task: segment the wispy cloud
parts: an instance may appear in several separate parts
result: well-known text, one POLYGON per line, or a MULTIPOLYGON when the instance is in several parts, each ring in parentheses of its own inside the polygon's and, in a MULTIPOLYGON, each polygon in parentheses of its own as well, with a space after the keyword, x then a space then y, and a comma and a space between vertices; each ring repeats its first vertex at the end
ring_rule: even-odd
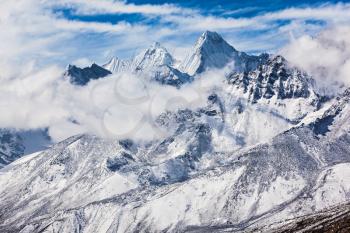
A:
POLYGON ((283 10, 276 12, 268 13, 264 15, 256 18, 269 21, 276 20, 291 19, 289 20, 298 19, 305 19, 322 20, 332 22, 349 22, 350 18, 350 4, 344 3, 338 3, 336 4, 325 4, 318 7, 314 7, 312 8, 308 7, 304 8, 291 8, 283 10))
POLYGON ((156 41, 164 42, 170 51, 181 51, 191 46, 197 36, 205 30, 215 30, 221 33, 239 49, 250 51, 274 51, 289 41, 290 35, 299 36, 304 33, 313 34, 330 25, 350 22, 350 4, 343 3, 322 5, 312 8, 291 8, 244 18, 228 17, 223 17, 224 13, 220 15, 202 14, 201 9, 191 9, 171 4, 154 5, 150 4, 133 4, 122 1, 100 0, 85 1, 81 0, 36 1, 32 0, 2 0, 0 11, 0 25, 2 41, 0 55, 0 63, 12 60, 18 61, 35 59, 40 63, 60 62, 61 65, 79 59, 87 58, 102 62, 112 55, 128 56, 156 41), (118 14, 130 14, 133 13, 142 14, 147 19, 129 23, 127 15, 123 20, 114 23, 79 19, 79 15, 118 14), (56 11, 60 8, 71 9, 78 17, 73 20, 65 17, 65 15, 56 11), (311 20, 318 20, 324 24, 317 24, 311 20))
POLYGON ((334 90, 336 92, 341 91, 338 86, 344 84, 348 86, 350 85, 350 26, 335 26, 323 31, 316 37, 312 37, 308 35, 302 36, 294 40, 280 51, 288 60, 306 71, 314 77, 319 82, 317 82, 321 89, 326 89, 328 92, 330 87, 334 86, 330 84, 338 83, 334 90))
POLYGON ((92 0, 88 1, 80 0, 60 0, 53 2, 51 6, 58 7, 64 7, 73 9, 77 14, 88 15, 96 14, 115 13, 122 13, 127 14, 136 13, 150 15, 162 15, 192 13, 193 10, 176 6, 172 4, 163 4, 159 5, 145 4, 136 5, 131 3, 127 3, 124 1, 100 0, 92 0))

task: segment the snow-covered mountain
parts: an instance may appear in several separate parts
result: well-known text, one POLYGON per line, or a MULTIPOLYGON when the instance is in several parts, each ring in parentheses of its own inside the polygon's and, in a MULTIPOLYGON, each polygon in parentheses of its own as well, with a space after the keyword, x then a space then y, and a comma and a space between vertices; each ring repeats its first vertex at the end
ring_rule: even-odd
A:
POLYGON ((192 77, 186 73, 179 71, 175 66, 175 60, 169 52, 162 46, 157 41, 146 50, 141 52, 132 59, 130 60, 121 60, 115 57, 110 60, 107 64, 103 65, 104 68, 110 71, 115 74, 123 72, 132 72, 140 74, 145 74, 150 77, 150 80, 157 81, 158 83, 180 87, 182 84, 190 82, 192 79, 192 77))
MULTIPOLYGON (((84 85, 90 80, 100 78, 111 73, 132 72, 153 81, 182 88, 182 84, 201 77, 196 75, 214 68, 222 68, 233 62, 232 70, 220 84, 209 90, 206 104, 198 108, 164 112, 157 117, 155 123, 159 130, 168 133, 162 139, 145 142, 101 138, 91 135, 76 135, 54 145, 48 149, 18 158, 22 155, 13 154, 13 162, 0 170, 0 232, 236 232, 269 232, 283 226, 283 221, 325 209, 343 202, 349 202, 350 188, 348 182, 350 175, 350 88, 337 98, 329 100, 317 92, 312 77, 288 63, 283 57, 267 55, 251 56, 236 50, 214 32, 205 32, 198 40, 190 56, 178 66, 168 51, 157 42, 131 60, 120 60, 115 58, 102 67, 95 65, 82 69, 70 65, 66 74, 73 84, 84 85)), ((4 133, 0 138, 3 147, 0 159, 6 160, 9 151, 24 150, 20 137, 14 134, 9 137, 4 133)))
MULTIPOLYGON (((1 170, 0 179, 1 219, 0 230, 4 232, 72 232, 76 231, 89 232, 134 232, 138 231, 161 232, 177 232, 190 231, 199 232, 227 230, 236 231, 255 229, 277 221, 313 212, 347 200, 350 190, 347 181, 350 177, 349 133, 350 129, 350 90, 331 105, 310 116, 309 123, 304 122, 278 135, 268 142, 240 152, 232 152, 220 153, 215 151, 211 144, 211 129, 209 125, 198 124, 190 111, 179 112, 177 117, 171 119, 183 125, 189 122, 186 127, 179 127, 175 134, 180 136, 142 146, 128 140, 121 141, 101 139, 93 136, 83 135, 73 137, 53 146, 51 149, 22 158, 1 170), (187 147, 176 147, 173 142, 185 137, 187 147), (320 133, 319 128, 327 129, 320 133)), ((159 122, 168 122, 164 116, 159 122)))
POLYGON ((209 69, 215 68, 220 69, 230 64, 234 64, 234 70, 238 72, 249 71, 256 69, 260 65, 266 62, 269 57, 268 53, 257 56, 249 55, 243 52, 240 52, 226 42, 220 35, 215 32, 206 31, 200 36, 190 54, 184 61, 180 62, 175 59, 160 43, 156 42, 147 49, 144 50, 134 57, 128 60, 124 60, 114 57, 108 62, 101 67, 95 64, 91 66, 82 69, 75 66, 69 66, 66 72, 66 76, 70 76, 72 84, 84 85, 90 80, 104 77, 110 74, 109 72, 116 74, 123 72, 131 72, 141 74, 145 74, 150 77, 150 80, 156 81, 162 84, 170 85, 178 87, 185 83, 191 82, 194 76, 203 72, 209 69))
POLYGON ((296 98, 307 98, 312 95, 315 95, 315 91, 313 90, 314 82, 307 74, 296 68, 288 64, 288 62, 281 56, 276 56, 267 60, 267 62, 261 65, 255 70, 248 72, 234 72, 229 78, 229 83, 236 86, 239 89, 244 89, 244 95, 248 95, 248 99, 252 102, 256 102, 262 98, 269 99, 276 97, 277 99, 296 98))
POLYGON ((155 42, 151 47, 146 50, 142 52, 133 59, 133 68, 136 70, 144 70, 146 71, 155 67, 164 66, 164 65, 171 66, 173 65, 174 61, 174 59, 170 53, 163 47, 157 42, 155 42))
POLYGON ((174 59, 170 53, 162 46, 157 42, 153 43, 148 49, 142 51, 131 60, 121 60, 116 57, 113 58, 106 64, 102 66, 107 69, 113 73, 117 73, 123 71, 146 71, 151 70, 157 67, 166 66, 172 66, 174 62, 174 59))
POLYGON ((24 152, 24 148, 23 144, 22 139, 19 135, 15 134, 9 130, 5 129, 0 129, 0 168, 1 168, 22 156, 23 156, 24 152))
POLYGON ((303 232, 306 228, 308 232, 349 232, 350 214, 350 203, 348 202, 337 205, 309 214, 290 219, 286 221, 262 227, 258 229, 254 229, 249 232, 260 231, 258 232, 268 231, 272 233, 285 232, 303 232))
POLYGON ((32 153, 46 149, 53 143, 45 130, 32 130, 20 131, 12 129, 0 129, 0 168, 1 168, 21 157, 32 153))
POLYGON ((190 55, 184 60, 180 66, 180 69, 190 75, 194 75, 205 71, 210 68, 222 68, 230 63, 234 63, 234 69, 237 71, 249 71, 256 68, 260 64, 264 62, 268 58, 268 54, 263 54, 259 56, 255 56, 247 55, 246 53, 237 51, 237 50, 226 42, 218 33, 214 32, 206 31, 200 37, 197 41, 190 55))
POLYGON ((124 72, 130 70, 132 62, 127 60, 122 60, 117 57, 113 57, 111 60, 104 65, 103 64, 103 68, 107 69, 108 70, 113 73, 117 73, 124 72))

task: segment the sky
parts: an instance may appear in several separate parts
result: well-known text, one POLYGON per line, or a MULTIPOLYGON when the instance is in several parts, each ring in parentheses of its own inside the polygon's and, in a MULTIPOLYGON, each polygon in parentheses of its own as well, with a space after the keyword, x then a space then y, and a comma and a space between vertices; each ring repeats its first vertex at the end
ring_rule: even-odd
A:
MULTIPOLYGON (((133 131, 135 122, 145 121, 145 117, 151 119, 151 126, 153 117, 166 109, 159 101, 178 99, 192 98, 198 95, 197 83, 179 91, 170 87, 162 87, 144 82, 143 77, 133 77, 135 74, 125 74, 125 82, 118 82, 126 91, 126 95, 139 99, 139 95, 143 93, 143 87, 147 86, 146 101, 137 106, 128 106, 115 96, 116 81, 124 78, 113 76, 91 82, 85 87, 75 87, 62 77, 67 64, 73 64, 83 67, 95 63, 102 65, 114 56, 124 59, 130 58, 157 41, 161 43, 178 60, 184 59, 190 52, 198 37, 206 30, 218 32, 232 45, 238 50, 253 54, 265 52, 284 55, 288 61, 310 74, 320 84, 320 89, 327 87, 324 91, 329 92, 329 86, 335 87, 334 93, 340 90, 339 86, 350 86, 350 1, 300 1, 296 0, 250 1, 202 1, 196 0, 164 1, 70 0, 0 0, 0 128, 13 128, 21 130, 47 128, 51 137, 58 141, 79 133, 91 133, 101 136, 109 135, 106 128, 122 131, 133 131), (148 111, 154 107, 154 113, 148 111)), ((224 78, 226 70, 203 75, 209 80, 210 87, 217 85, 224 78)), ((147 135, 148 130, 146 127, 139 135, 147 135)), ((206 90, 200 95, 206 97, 206 90)))
POLYGON ((189 53, 192 46, 203 31, 208 30, 217 31, 238 50, 250 53, 258 53, 265 52, 274 53, 292 40, 302 35, 316 35, 322 30, 335 24, 348 24, 350 20, 350 3, 346 1, 319 1, 279 0, 263 1, 259 0, 249 1, 226 0, 220 1, 183 0, 177 1, 151 1, 85 0, 2 0, 0 4, 0 25, 2 40, 0 47, 0 55, 11 58, 16 64, 30 60, 40 64, 58 64, 63 67, 70 63, 74 63, 78 65, 87 65, 92 62, 102 64, 114 56, 122 58, 130 58, 156 41, 160 42, 177 58, 181 60, 189 53))

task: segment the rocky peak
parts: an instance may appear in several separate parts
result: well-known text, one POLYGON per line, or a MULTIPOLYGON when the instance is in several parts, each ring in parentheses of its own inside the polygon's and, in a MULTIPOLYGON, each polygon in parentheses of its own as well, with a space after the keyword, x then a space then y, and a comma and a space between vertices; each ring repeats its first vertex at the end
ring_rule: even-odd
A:
POLYGON ((241 73, 235 72, 229 76, 229 83, 236 86, 238 89, 242 89, 244 93, 247 93, 250 101, 254 103, 263 98, 269 99, 275 96, 277 99, 300 98, 307 98, 313 93, 313 80, 308 75, 296 68, 289 65, 285 58, 281 56, 276 56, 267 60, 265 64, 260 65, 256 70, 241 73))
POLYGON ((83 86, 87 84, 90 80, 94 80, 104 77, 112 73, 110 71, 94 63, 89 67, 81 68, 80 68, 74 65, 68 65, 67 69, 65 73, 65 76, 69 78, 69 81, 73 84, 83 86))

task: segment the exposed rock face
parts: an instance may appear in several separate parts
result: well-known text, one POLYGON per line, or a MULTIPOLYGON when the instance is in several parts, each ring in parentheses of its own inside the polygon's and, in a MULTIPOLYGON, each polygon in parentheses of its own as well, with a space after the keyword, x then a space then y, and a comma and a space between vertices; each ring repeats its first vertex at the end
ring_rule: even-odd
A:
POLYGON ((280 223, 280 226, 266 226, 263 228, 253 230, 252 232, 260 232, 283 233, 293 233, 297 232, 314 233, 335 233, 333 232, 341 233, 345 233, 350 232, 350 204, 349 203, 345 204, 340 204, 312 214, 306 215, 292 219, 280 223))
POLYGON ((255 70, 248 72, 244 72, 242 73, 236 72, 230 75, 228 79, 230 84, 234 85, 244 90, 244 93, 248 93, 250 102, 256 102, 261 98, 269 99, 275 96, 277 99, 296 98, 307 98, 311 95, 313 80, 306 74, 295 68, 290 66, 282 56, 278 56, 269 59, 266 63, 262 64, 255 70))
POLYGON ((69 65, 65 74, 66 77, 68 77, 70 82, 75 85, 83 86, 87 84, 90 80, 93 80, 105 77, 110 74, 111 74, 111 72, 96 64, 92 64, 90 67, 80 68, 73 65, 69 65))

